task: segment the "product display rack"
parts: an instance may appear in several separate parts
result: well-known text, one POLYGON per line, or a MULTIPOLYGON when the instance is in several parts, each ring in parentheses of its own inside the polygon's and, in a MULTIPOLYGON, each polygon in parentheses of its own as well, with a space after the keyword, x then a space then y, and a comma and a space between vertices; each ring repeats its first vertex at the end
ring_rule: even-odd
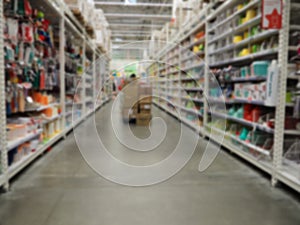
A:
POLYGON ((295 32, 300 32, 298 11, 300 5, 294 1, 284 1, 282 29, 278 30, 260 30, 261 12, 261 1, 253 0, 245 2, 240 0, 227 0, 213 11, 214 5, 210 4, 199 13, 200 17, 195 20, 197 25, 188 26, 173 39, 173 43, 179 43, 163 49, 151 58, 161 61, 169 59, 168 55, 174 48, 191 49, 194 42, 185 41, 201 30, 201 20, 204 24, 205 36, 195 41, 198 44, 204 42, 204 49, 195 54, 199 57, 203 56, 203 62, 193 63, 185 66, 185 62, 194 58, 189 55, 181 55, 179 86, 188 93, 202 89, 206 97, 196 98, 192 96, 179 96, 180 102, 174 100, 175 95, 166 91, 174 89, 173 80, 168 77, 158 78, 163 73, 154 70, 154 63, 148 71, 153 77, 154 93, 160 94, 160 98, 169 96, 169 103, 180 110, 196 114, 203 124, 196 124, 184 117, 180 118, 171 108, 167 107, 164 100, 154 98, 153 103, 162 109, 232 152, 269 174, 272 178, 273 185, 280 181, 300 192, 300 171, 299 160, 300 156, 299 147, 300 130, 294 126, 299 120, 299 115, 295 116, 295 110, 299 87, 295 81, 299 81, 299 65, 296 69, 296 63, 299 59, 299 44, 292 41, 295 37, 295 32), (272 65, 279 65, 280 71, 277 83, 279 82, 277 102, 265 96, 266 91, 265 84, 269 81, 266 76, 259 76, 253 73, 256 64, 261 65, 269 61, 268 68, 270 69, 272 65), (192 77, 197 79, 197 87, 184 85, 190 80, 183 75, 190 70, 200 68, 204 66, 203 71, 197 71, 192 77), (183 103, 189 99, 197 106, 203 107, 202 111, 190 109, 183 103), (241 94, 236 90, 246 88, 251 94, 247 97, 246 92, 241 94), (212 80, 214 74, 220 86, 219 89, 212 80), (243 118, 240 114, 247 115, 254 115, 258 117, 243 118), (270 64, 273 60, 277 60, 277 64, 270 64), (244 71, 249 71, 247 76, 243 75, 244 71), (224 142, 219 142, 224 136, 224 142), (287 97, 291 95, 295 97, 287 97))
MULTIPOLYGON (((86 32, 85 28, 79 23, 70 10, 63 1, 59 0, 52 1, 46 0, 37 2, 35 1, 29 1, 31 8, 44 12, 36 15, 45 17, 46 20, 41 20, 43 23, 49 21, 54 30, 59 32, 53 34, 54 38, 51 47, 56 53, 55 58, 48 58, 44 57, 48 72, 51 65, 58 65, 53 67, 59 78, 58 84, 54 83, 59 88, 42 88, 41 92, 48 93, 55 96, 57 100, 53 103, 49 103, 31 108, 26 107, 25 111, 13 112, 15 114, 9 114, 7 120, 7 97, 5 93, 6 87, 5 83, 6 70, 10 70, 4 62, 4 56, 7 57, 4 51, 4 40, 7 42, 3 35, 4 27, 4 9, 3 1, 0 2, 0 17, 1 21, 0 28, 0 53, 2 53, 0 59, 0 88, 1 94, 0 98, 1 112, 0 147, 1 151, 0 178, 0 187, 3 186, 7 191, 9 187, 9 180, 18 173, 55 143, 66 136, 68 132, 74 128, 86 118, 98 109, 110 99, 111 93, 106 93, 106 89, 100 94, 102 99, 105 94, 105 101, 98 101, 94 104, 97 92, 100 88, 103 81, 109 77, 109 64, 110 58, 106 56, 99 50, 86 32), (13 118, 18 118, 19 112, 21 116, 26 114, 31 115, 44 115, 48 109, 53 109, 59 107, 59 113, 52 116, 43 117, 39 128, 25 134, 17 138, 11 137, 7 142, 7 135, 6 124, 8 119, 13 118), (21 145, 32 146, 34 141, 36 141, 36 147, 30 151, 22 152, 22 154, 14 155, 14 157, 19 157, 8 165, 8 156, 12 150, 19 149, 21 145), (66 42, 70 39, 72 45, 77 43, 79 51, 70 54, 67 49, 66 42), (72 61, 74 66, 81 69, 74 72, 67 71, 64 63, 72 61), (74 81, 74 90, 68 90, 69 86, 65 80, 71 78, 79 81, 74 81), (81 112, 80 116, 75 120, 73 107, 79 107, 81 112), (80 102, 75 101, 75 94, 80 93, 80 102), (48 137, 44 135, 49 133, 55 125, 55 131, 48 137), (67 125, 67 118, 72 118, 67 125), (43 138, 40 137, 43 132, 43 138)), ((34 39, 35 49, 39 45, 48 47, 45 41, 39 41, 35 35, 34 39)), ((36 23, 30 19, 25 18, 20 24, 27 23, 36 23)), ((11 19, 20 19, 20 16, 15 16, 11 19)), ((25 10, 32 9, 26 5, 25 5, 25 10)), ((21 68, 25 68, 30 65, 26 64, 21 68)), ((37 29, 45 29, 42 26, 37 29)), ((22 66, 21 62, 18 66, 22 66)))
POLYGON ((154 101, 155 104, 173 115, 202 135, 204 134, 203 123, 204 100, 203 95, 204 87, 205 63, 205 56, 206 34, 205 36, 206 25, 205 21, 207 10, 202 10, 196 18, 181 32, 174 39, 178 44, 169 45, 158 54, 158 61, 163 63, 156 63, 160 69, 154 69, 154 63, 148 73, 161 78, 153 79, 154 91, 158 96, 154 101))

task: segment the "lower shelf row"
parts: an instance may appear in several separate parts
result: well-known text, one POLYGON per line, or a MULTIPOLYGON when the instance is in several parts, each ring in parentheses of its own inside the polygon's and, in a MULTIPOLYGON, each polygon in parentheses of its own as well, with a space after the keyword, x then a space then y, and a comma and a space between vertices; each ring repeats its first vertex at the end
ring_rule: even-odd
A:
POLYGON ((48 149, 55 143, 66 135, 70 131, 83 121, 84 119, 88 117, 97 110, 104 104, 109 100, 107 99, 97 106, 94 110, 90 110, 86 115, 79 118, 70 123, 66 124, 66 126, 63 130, 60 125, 57 124, 62 124, 61 117, 59 117, 51 123, 47 124, 47 126, 42 129, 37 129, 17 139, 8 142, 7 155, 7 168, 0 164, 2 167, 0 171, 4 171, 0 175, 0 188, 6 181, 6 179, 10 179, 18 173, 40 155, 48 149), (49 131, 49 125, 53 127, 49 131))
POLYGON ((204 125, 201 120, 192 120, 184 115, 180 115, 172 106, 156 100, 154 104, 186 124, 200 134, 200 135, 205 136, 248 161, 270 175, 274 175, 274 171, 276 171, 276 178, 291 187, 300 193, 300 142, 298 137, 293 136, 285 140, 284 147, 283 161, 281 166, 275 169, 275 166, 273 160, 273 136, 270 134, 256 130, 252 131, 249 130, 239 124, 231 123, 226 122, 226 119, 216 119, 204 125))

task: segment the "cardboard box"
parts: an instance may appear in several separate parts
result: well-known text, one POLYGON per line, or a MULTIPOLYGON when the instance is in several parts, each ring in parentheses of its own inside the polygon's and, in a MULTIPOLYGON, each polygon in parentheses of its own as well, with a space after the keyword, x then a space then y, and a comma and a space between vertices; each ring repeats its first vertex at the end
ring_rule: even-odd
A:
POLYGON ((143 96, 139 96, 139 103, 148 103, 148 104, 152 103, 152 96, 146 95, 141 95, 143 96))
POLYGON ((151 114, 151 108, 152 104, 150 103, 139 103, 139 113, 150 114, 151 114))
POLYGON ((139 86, 130 84, 131 85, 126 85, 124 89, 122 90, 124 98, 123 99, 123 107, 133 107, 138 101, 138 87, 139 86))
POLYGON ((140 96, 145 95, 149 96, 150 95, 151 97, 152 93, 152 86, 148 84, 140 84, 139 87, 139 94, 140 96))
POLYGON ((131 118, 136 118, 136 116, 138 113, 138 109, 136 108, 123 108, 122 111, 122 118, 128 120, 133 119, 131 118))
POLYGON ((136 124, 139 126, 149 126, 151 121, 152 115, 150 114, 139 113, 138 115, 137 113, 136 120, 136 124))

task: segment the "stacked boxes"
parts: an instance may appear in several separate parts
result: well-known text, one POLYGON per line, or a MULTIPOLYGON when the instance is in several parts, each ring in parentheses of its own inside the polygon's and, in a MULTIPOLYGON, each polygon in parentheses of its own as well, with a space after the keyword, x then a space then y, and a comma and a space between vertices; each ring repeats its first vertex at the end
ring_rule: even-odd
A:
POLYGON ((152 117, 151 113, 152 95, 152 88, 149 84, 139 83, 135 82, 125 86, 123 90, 122 116, 124 121, 128 121, 132 119, 136 119, 136 124, 140 126, 148 126, 150 123, 152 117))
POLYGON ((135 118, 138 111, 138 104, 137 106, 138 98, 138 86, 137 82, 134 82, 130 84, 125 86, 126 87, 122 90, 123 94, 122 111, 122 115, 124 120, 129 120, 135 118))
POLYGON ((149 126, 152 116, 151 112, 152 98, 152 86, 148 84, 144 83, 143 83, 139 85, 138 95, 139 99, 138 104, 138 113, 136 119, 136 124, 140 126, 149 126))

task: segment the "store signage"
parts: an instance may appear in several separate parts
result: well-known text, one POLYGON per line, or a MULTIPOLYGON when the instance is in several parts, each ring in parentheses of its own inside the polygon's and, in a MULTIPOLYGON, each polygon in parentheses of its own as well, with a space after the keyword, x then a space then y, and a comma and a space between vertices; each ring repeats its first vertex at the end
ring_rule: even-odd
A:
POLYGON ((282 9, 283 5, 282 4, 282 0, 262 0, 262 21, 261 21, 263 30, 264 29, 281 29, 282 27, 282 9))

